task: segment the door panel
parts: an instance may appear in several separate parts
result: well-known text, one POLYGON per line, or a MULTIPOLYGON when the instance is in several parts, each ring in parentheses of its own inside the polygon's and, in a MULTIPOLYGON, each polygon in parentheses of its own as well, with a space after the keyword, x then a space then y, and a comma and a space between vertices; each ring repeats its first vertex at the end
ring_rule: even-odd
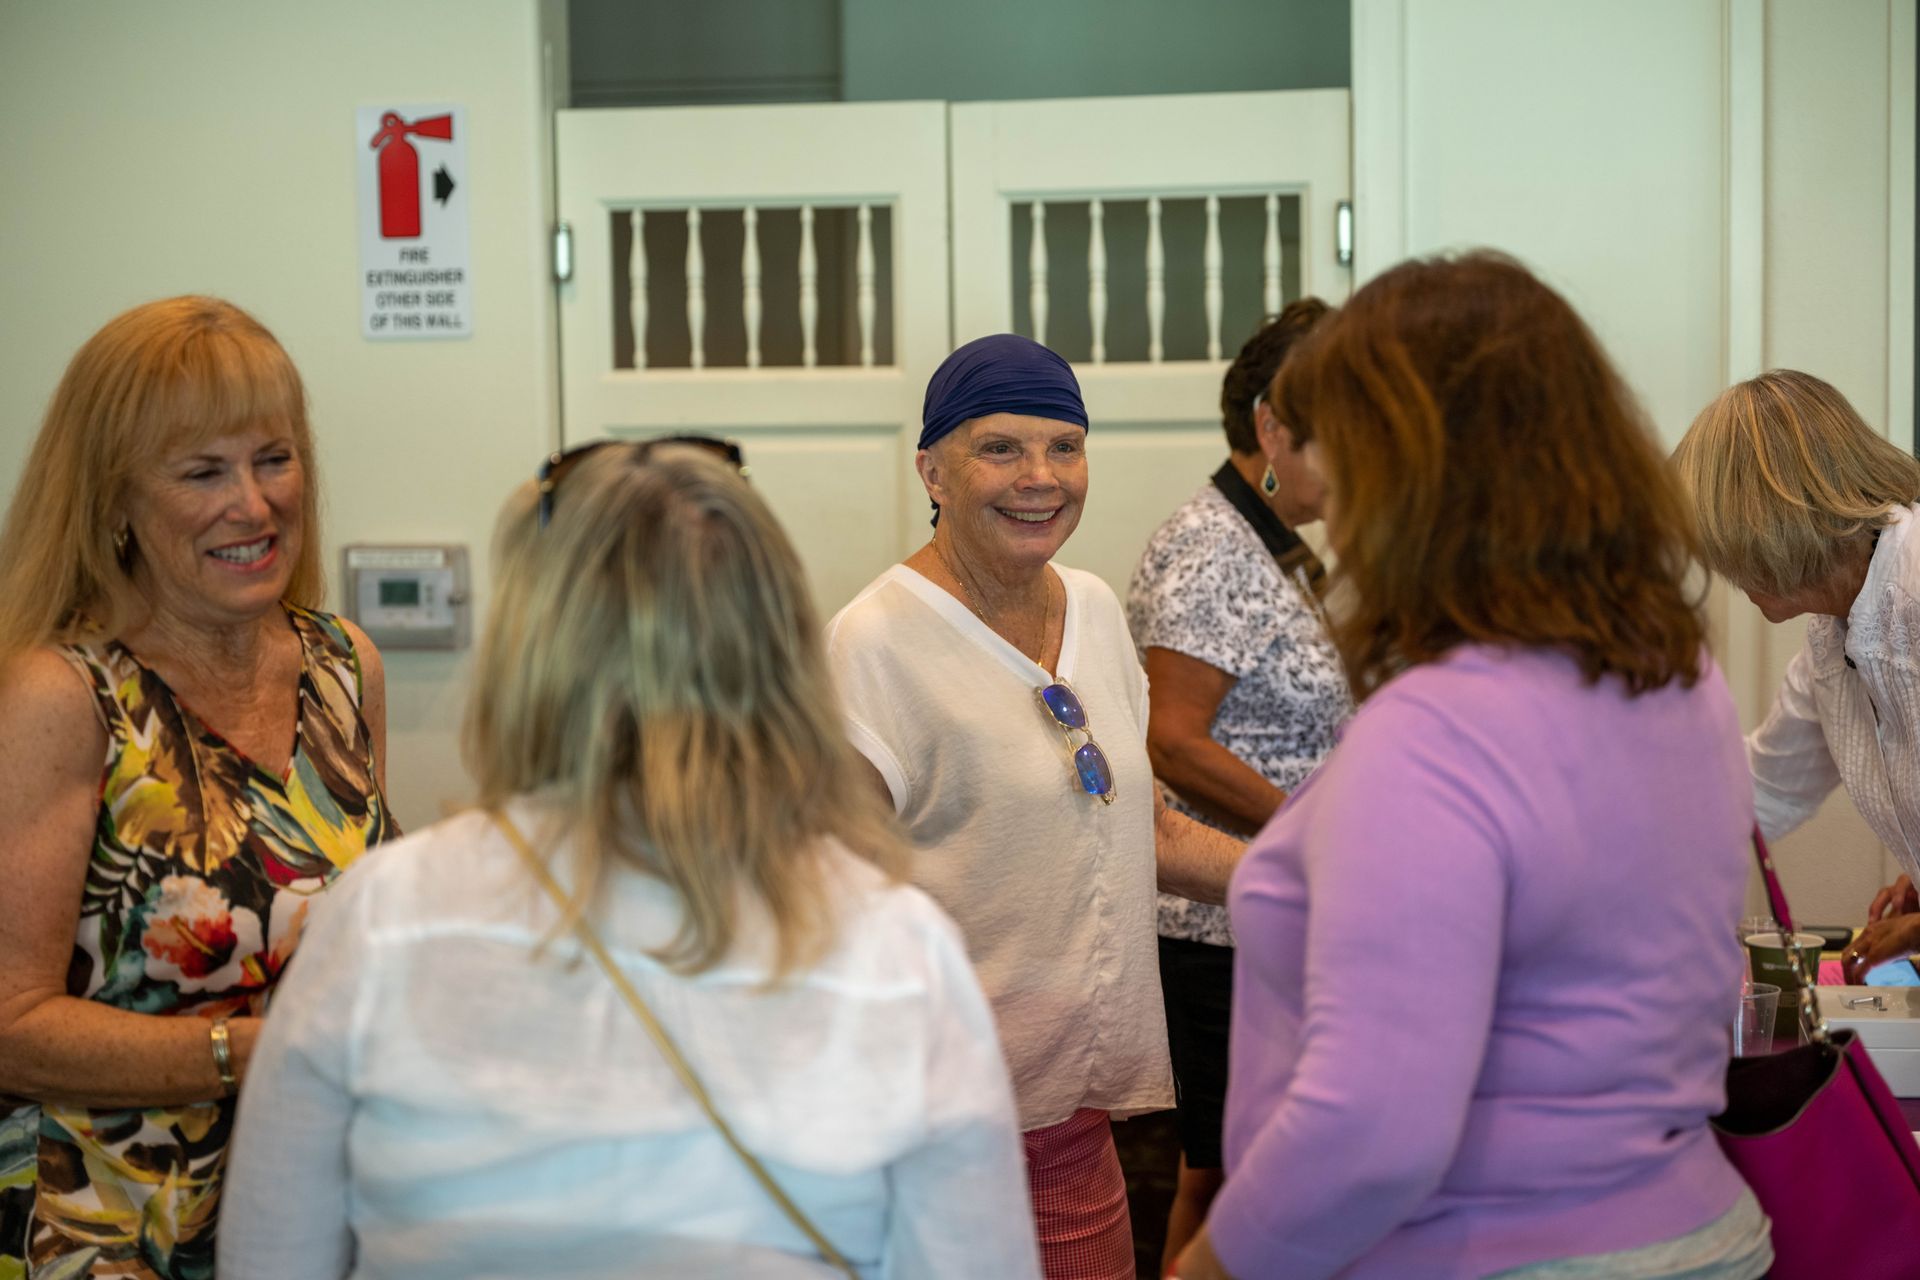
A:
POLYGON ((795 540, 822 610, 832 610, 908 547, 905 494, 925 381, 948 350, 948 267, 945 108, 940 102, 793 106, 562 111, 557 124, 561 216, 573 229, 576 272, 561 292, 565 440, 700 431, 740 439, 758 487, 795 540))
POLYGON ((955 340, 1011 329, 1047 342, 1075 363, 1094 426, 1088 443, 1094 476, 1085 518, 1061 559, 1100 573, 1120 594, 1152 530, 1203 483, 1225 455, 1218 404, 1221 378, 1229 361, 1266 316, 1305 293, 1339 304, 1350 290, 1350 271, 1335 260, 1336 209, 1349 193, 1349 94, 1344 90, 955 104, 951 109, 955 340))
POLYGON ((558 122, 560 212, 573 230, 575 276, 561 291, 565 441, 701 430, 741 440, 758 486, 796 542, 822 610, 835 610, 875 573, 925 541, 927 505, 912 464, 925 381, 956 342, 1012 330, 1045 340, 1076 364, 1092 418, 1093 486, 1085 519, 1061 558, 1099 573, 1121 592, 1150 531, 1205 480, 1223 453, 1218 411, 1220 374, 1262 316, 1306 291, 1337 302, 1348 292, 1348 271, 1334 261, 1334 206, 1348 194, 1348 96, 1344 90, 972 104, 906 103, 561 111, 558 122))

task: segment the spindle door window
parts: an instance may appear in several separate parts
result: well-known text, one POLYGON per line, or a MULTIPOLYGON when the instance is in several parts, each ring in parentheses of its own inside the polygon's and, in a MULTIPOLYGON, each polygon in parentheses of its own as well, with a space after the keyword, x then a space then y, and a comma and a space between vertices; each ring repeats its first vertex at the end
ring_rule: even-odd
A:
POLYGON ((881 367, 895 365, 893 210, 891 201, 848 204, 661 205, 614 209, 608 213, 613 275, 612 300, 613 367, 620 370, 881 367))
POLYGON ((1301 295, 1300 198, 1296 192, 1229 192, 1123 194, 1080 198, 1008 199, 1013 329, 1045 343, 1078 364, 1160 363, 1230 358, 1261 321, 1301 295))

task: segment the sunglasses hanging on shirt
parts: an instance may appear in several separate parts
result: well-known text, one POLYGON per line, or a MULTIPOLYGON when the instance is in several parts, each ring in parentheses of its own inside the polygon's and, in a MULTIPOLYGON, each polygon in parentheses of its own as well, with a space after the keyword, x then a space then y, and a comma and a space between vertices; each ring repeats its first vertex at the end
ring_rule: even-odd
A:
POLYGON ((1112 804, 1117 798, 1117 790, 1110 763, 1091 733, 1086 710, 1071 687, 1063 680, 1057 680, 1036 690, 1036 697, 1065 738, 1078 782, 1085 792, 1100 799, 1105 804, 1112 804), (1084 735, 1085 742, 1075 747, 1075 734, 1084 735))

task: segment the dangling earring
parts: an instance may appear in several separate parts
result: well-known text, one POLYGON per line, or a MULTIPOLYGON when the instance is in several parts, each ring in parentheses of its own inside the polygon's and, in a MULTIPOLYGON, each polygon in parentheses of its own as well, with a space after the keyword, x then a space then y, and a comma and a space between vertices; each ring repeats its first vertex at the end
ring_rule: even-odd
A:
POLYGON ((131 537, 129 527, 122 525, 112 536, 112 545, 117 560, 124 566, 128 563, 130 556, 131 537))
POLYGON ((1278 489, 1277 477, 1270 463, 1259 481, 1259 488, 1264 495, 1270 498, 1276 494, 1278 489))

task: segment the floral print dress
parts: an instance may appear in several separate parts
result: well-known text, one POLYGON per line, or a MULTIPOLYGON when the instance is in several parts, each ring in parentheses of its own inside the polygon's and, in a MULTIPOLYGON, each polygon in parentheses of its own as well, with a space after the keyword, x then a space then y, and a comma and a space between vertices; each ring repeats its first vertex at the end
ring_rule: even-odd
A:
MULTIPOLYGON (((108 733, 97 824, 67 985, 69 995, 144 1014, 203 1017, 263 1012, 268 994, 299 939, 311 901, 366 849, 398 834, 376 779, 370 734, 360 713, 361 667, 351 641, 337 619, 289 606, 286 612, 303 648, 295 750, 283 777, 260 768, 199 720, 156 674, 115 641, 61 649, 87 680, 108 733)), ((211 1280, 215 1219, 234 1107, 233 1099, 167 1108, 106 1110, 1 1100, 0 1151, 0 1280, 110 1276, 149 1280, 211 1280)))

